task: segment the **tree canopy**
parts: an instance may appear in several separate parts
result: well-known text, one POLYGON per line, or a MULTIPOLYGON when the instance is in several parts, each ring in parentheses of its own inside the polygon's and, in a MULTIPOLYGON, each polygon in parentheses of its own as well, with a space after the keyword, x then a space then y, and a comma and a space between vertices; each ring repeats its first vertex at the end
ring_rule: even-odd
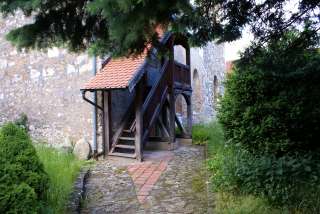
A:
POLYGON ((155 30, 156 26, 160 25, 174 32, 180 32, 187 36, 192 45, 201 46, 207 42, 214 40, 219 42, 230 41, 240 38, 243 28, 248 26, 258 42, 261 43, 279 37, 290 28, 302 28, 305 24, 315 31, 319 31, 320 5, 319 0, 205 0, 195 0, 191 2, 187 0, 172 0, 168 1, 158 0, 123 0, 119 1, 109 0, 70 0, 66 1, 56 0, 0 0, 0 11, 5 15, 21 10, 27 16, 34 16, 34 22, 13 30, 6 36, 17 48, 40 49, 55 46, 63 46, 72 51, 83 51, 88 49, 93 53, 100 55, 108 53, 119 56, 141 53, 149 43, 156 45, 159 36, 155 30))

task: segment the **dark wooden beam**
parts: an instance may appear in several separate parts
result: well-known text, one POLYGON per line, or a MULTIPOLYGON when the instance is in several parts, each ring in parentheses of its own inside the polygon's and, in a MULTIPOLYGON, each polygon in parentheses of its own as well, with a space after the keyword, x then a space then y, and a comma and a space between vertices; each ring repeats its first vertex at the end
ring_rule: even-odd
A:
POLYGON ((102 147, 103 153, 104 159, 107 153, 106 152, 106 127, 105 129, 106 124, 105 107, 105 91, 101 91, 102 101, 102 109, 103 107, 102 115, 102 147))
POLYGON ((171 149, 175 148, 174 147, 173 145, 175 141, 175 100, 174 81, 175 70, 174 57, 174 36, 171 37, 170 46, 170 68, 169 89, 169 110, 170 108, 169 115, 169 124, 170 128, 169 129, 170 139, 169 143, 171 144, 171 149))
POLYGON ((187 132, 190 136, 191 138, 192 136, 192 118, 193 114, 192 109, 192 105, 191 96, 188 97, 187 108, 187 132))
POLYGON ((104 147, 104 156, 106 156, 108 154, 111 147, 112 141, 112 127, 111 102, 112 94, 111 96, 111 91, 105 91, 103 92, 104 96, 103 102, 104 108, 104 125, 103 129, 105 134, 104 147))
POLYGON ((168 130, 167 129, 167 128, 164 123, 161 116, 160 118, 159 116, 159 126, 160 124, 159 129, 160 127, 162 131, 166 137, 169 137, 170 135, 168 130))
POLYGON ((142 161, 143 159, 142 149, 143 125, 142 111, 143 97, 143 83, 141 80, 137 85, 136 89, 135 106, 135 113, 136 123, 135 142, 135 149, 136 157, 138 161, 142 161))

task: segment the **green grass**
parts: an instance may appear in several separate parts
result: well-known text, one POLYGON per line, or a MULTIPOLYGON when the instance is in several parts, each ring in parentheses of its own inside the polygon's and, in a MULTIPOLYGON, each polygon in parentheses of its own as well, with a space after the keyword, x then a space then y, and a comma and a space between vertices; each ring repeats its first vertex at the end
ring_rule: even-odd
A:
POLYGON ((279 210, 271 207, 265 200, 249 195, 244 195, 238 196, 234 194, 229 193, 217 192, 215 198, 216 202, 215 207, 215 213, 220 214, 277 214, 284 213, 279 210))
POLYGON ((74 183, 79 173, 81 168, 85 163, 84 161, 81 161, 75 158, 73 154, 65 153, 58 151, 55 149, 43 146, 37 146, 36 149, 39 157, 41 161, 44 165, 45 170, 49 176, 50 181, 49 188, 47 194, 47 203, 44 208, 43 213, 65 213, 65 209, 66 203, 73 188, 74 183))
POLYGON ((198 145, 206 145, 210 137, 210 129, 208 129, 207 125, 197 124, 192 127, 192 134, 193 144, 198 145))
MULTIPOLYGON (((283 213, 278 209, 271 206, 263 199, 256 196, 242 194, 242 195, 233 192, 217 190, 213 189, 214 195, 214 213, 223 214, 266 214, 273 213, 271 214, 283 213)), ((232 151, 227 148, 224 138, 222 129, 218 123, 214 122, 206 125, 197 125, 193 127, 193 137, 195 132, 197 137, 198 135, 204 135, 208 136, 207 144, 207 162, 211 178, 216 175, 213 166, 221 167, 222 164, 224 164, 222 160, 227 157, 232 158, 232 151)), ((211 179, 211 187, 214 188, 214 179, 211 179)))

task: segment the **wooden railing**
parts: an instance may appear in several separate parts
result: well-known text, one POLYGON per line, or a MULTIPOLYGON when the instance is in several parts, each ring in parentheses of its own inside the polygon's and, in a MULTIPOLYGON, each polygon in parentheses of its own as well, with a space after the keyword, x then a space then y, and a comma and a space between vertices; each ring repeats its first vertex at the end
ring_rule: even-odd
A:
POLYGON ((190 67, 187 65, 182 64, 176 61, 175 62, 174 80, 175 86, 186 87, 190 87, 191 85, 191 78, 190 67))
POLYGON ((155 83, 151 89, 143 105, 142 113, 143 115, 143 129, 144 131, 142 141, 144 143, 148 136, 151 128, 154 124, 161 110, 161 108, 165 100, 168 93, 168 82, 170 73, 169 66, 169 62, 170 61, 166 60, 160 72, 160 74, 159 78, 155 83))

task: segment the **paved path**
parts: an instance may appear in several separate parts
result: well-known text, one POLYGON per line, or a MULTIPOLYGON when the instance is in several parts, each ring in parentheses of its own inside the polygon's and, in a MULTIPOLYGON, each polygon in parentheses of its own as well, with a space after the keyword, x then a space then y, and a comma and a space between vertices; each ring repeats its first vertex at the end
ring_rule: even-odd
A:
POLYGON ((81 213, 118 213, 122 214, 149 213, 184 213, 208 213, 207 191, 203 167, 204 154, 203 147, 197 146, 181 146, 173 151, 162 151, 145 153, 145 161, 141 163, 120 159, 111 159, 97 162, 96 166, 91 170, 89 178, 86 185, 85 199, 82 204, 81 213))

